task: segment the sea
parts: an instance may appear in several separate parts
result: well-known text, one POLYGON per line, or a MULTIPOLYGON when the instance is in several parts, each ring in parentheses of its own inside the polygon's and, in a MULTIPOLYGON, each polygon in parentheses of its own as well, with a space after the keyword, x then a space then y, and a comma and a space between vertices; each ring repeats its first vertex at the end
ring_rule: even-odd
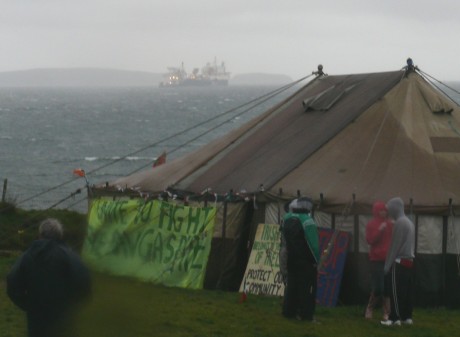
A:
MULTIPOLYGON (((85 186, 89 184, 101 184, 139 171, 152 169, 152 162, 165 151, 168 161, 190 152, 237 127, 282 101, 298 89, 298 85, 293 87, 251 86, 170 88, 138 87, 76 87, 46 88, 40 87, 0 88, 0 187, 5 200, 25 209, 47 209, 54 208, 74 210, 83 213, 87 213, 87 196, 85 186), (73 174, 75 169, 83 169, 87 174, 86 179, 73 174)), ((460 82, 448 84, 454 90, 446 89, 446 93, 460 105, 460 82)))
POLYGON ((85 213, 87 209, 87 196, 85 185, 90 184, 101 184, 138 171, 152 169, 152 162, 165 151, 167 162, 188 153, 239 126, 283 100, 294 91, 296 87, 252 86, 229 86, 225 87, 187 87, 180 88, 124 87, 46 87, 0 88, 0 184, 3 199, 25 209, 47 209, 52 208, 67 209, 85 213), (87 174, 86 179, 73 173, 77 169, 83 169, 87 174))

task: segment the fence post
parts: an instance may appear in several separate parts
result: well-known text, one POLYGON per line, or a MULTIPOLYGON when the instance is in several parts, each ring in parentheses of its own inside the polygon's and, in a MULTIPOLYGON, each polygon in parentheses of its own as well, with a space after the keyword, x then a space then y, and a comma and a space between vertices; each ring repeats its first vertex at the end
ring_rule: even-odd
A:
POLYGON ((1 201, 4 202, 5 202, 6 197, 7 185, 7 179, 4 179, 3 188, 2 197, 1 201))

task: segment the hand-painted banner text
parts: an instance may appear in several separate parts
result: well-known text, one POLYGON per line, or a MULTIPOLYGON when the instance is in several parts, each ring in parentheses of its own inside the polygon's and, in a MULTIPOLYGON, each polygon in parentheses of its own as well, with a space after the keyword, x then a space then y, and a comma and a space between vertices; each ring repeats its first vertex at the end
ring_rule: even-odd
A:
POLYGON ((177 286, 187 288, 202 288, 212 237, 216 213, 216 209, 212 207, 199 208, 173 204, 156 200, 146 201, 142 199, 134 200, 120 200, 116 201, 100 199, 92 202, 89 213, 89 221, 88 232, 83 251, 84 259, 97 269, 118 275, 131 276, 144 280, 171 286, 177 286))

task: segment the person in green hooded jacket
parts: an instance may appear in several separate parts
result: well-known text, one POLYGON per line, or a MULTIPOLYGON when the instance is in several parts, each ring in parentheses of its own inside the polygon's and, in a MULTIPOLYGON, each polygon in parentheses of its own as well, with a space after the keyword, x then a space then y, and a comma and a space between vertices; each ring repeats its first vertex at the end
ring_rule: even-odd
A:
POLYGON ((314 315, 316 304, 317 276, 317 266, 320 258, 319 247, 319 238, 317 225, 311 216, 313 205, 312 199, 306 198, 299 198, 292 201, 289 205, 288 211, 284 216, 281 231, 280 268, 285 281, 285 290, 282 314, 288 318, 296 318, 300 320, 314 321, 314 315))

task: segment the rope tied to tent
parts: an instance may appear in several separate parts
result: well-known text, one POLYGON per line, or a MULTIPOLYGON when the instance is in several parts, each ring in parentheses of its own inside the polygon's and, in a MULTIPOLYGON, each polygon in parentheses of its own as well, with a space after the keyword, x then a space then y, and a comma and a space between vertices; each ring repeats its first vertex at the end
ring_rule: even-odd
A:
POLYGON ((448 98, 456 105, 460 107, 460 104, 455 100, 448 94, 432 81, 435 81, 444 86, 453 92, 460 95, 460 92, 454 88, 441 81, 426 73, 419 69, 417 69, 419 74, 428 82, 441 92, 448 98))
MULTIPOLYGON (((132 152, 124 155, 107 163, 85 173, 89 175, 120 162, 128 157, 133 156, 148 149, 158 145, 206 124, 221 117, 231 113, 251 104, 255 103, 255 104, 237 115, 219 124, 220 126, 237 117, 281 93, 289 89, 299 83, 314 75, 308 75, 291 83, 271 91, 246 103, 242 104, 223 113, 215 116, 197 124, 191 126, 170 136, 166 137, 132 152), (260 102, 263 98, 264 100, 260 102)), ((16 202, 17 206, 56 190, 76 181, 80 177, 75 177, 59 184, 22 200, 16 202)), ((176 151, 182 147, 202 136, 210 132, 211 131, 207 131, 199 136, 194 138, 190 141, 183 144, 175 148, 172 152, 176 151)), ((0 211, 0 212, 5 212, 13 206, 4 206, 0 211)), ((133 173, 146 167, 145 165, 133 173)), ((147 166, 151 166, 150 162, 147 166)), ((212 130, 216 128, 215 126, 212 130)))
MULTIPOLYGON (((229 110, 233 112, 237 110, 246 105, 254 103, 254 104, 233 116, 212 127, 192 138, 183 143, 168 151, 168 155, 169 154, 173 153, 183 148, 198 139, 226 124, 232 120, 248 112, 279 94, 289 89, 300 82, 306 80, 313 75, 308 75, 308 76, 289 84, 269 93, 236 108, 229 110)), ((149 163, 140 167, 135 170, 128 173, 130 175, 135 173, 151 165, 151 163, 149 163)), ((229 111, 226 112, 213 118, 208 121, 218 118, 228 113, 229 111)), ((178 133, 174 137, 179 135, 182 133, 178 133)), ((166 139, 172 138, 171 136, 166 139)))

